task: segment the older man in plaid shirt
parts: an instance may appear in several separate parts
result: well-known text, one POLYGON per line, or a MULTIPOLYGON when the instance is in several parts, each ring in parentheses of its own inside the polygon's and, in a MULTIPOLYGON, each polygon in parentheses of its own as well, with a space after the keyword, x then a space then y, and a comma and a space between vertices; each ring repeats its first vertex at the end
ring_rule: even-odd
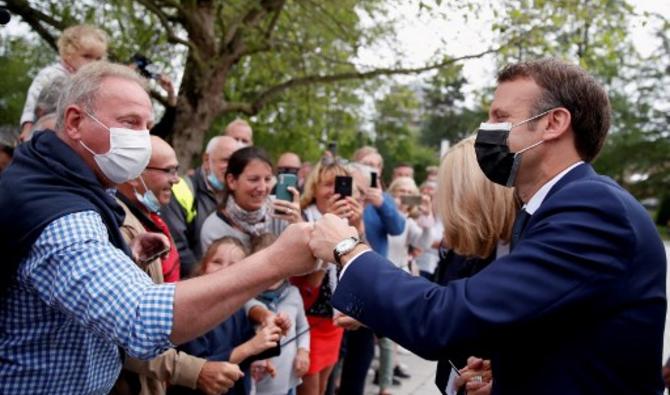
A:
MULTIPOLYGON (((124 215, 109 193, 116 185, 138 176, 151 154, 148 131, 153 121, 151 101, 144 88, 144 81, 124 66, 99 62, 82 68, 70 81, 59 101, 57 131, 38 132, 31 141, 18 148, 14 162, 0 180, 0 247, 5 255, 2 266, 0 305, 0 394, 75 393, 103 394, 110 390, 121 368, 123 352, 138 358, 152 358, 168 348, 196 337, 218 324, 248 300, 281 278, 310 270, 314 264, 313 256, 291 256, 293 250, 305 251, 309 230, 307 225, 290 226, 274 246, 225 271, 175 284, 155 285, 130 259, 148 258, 150 246, 156 245, 155 237, 140 238, 130 249, 123 241, 118 229, 124 215)), ((221 378, 229 386, 242 374, 238 371, 221 378)))

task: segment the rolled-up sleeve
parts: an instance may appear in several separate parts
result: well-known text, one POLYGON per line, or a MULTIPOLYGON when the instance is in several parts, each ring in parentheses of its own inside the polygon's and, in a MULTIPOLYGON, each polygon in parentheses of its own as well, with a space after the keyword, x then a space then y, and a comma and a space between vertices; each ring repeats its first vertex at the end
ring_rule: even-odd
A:
POLYGON ((175 284, 154 285, 148 276, 137 267, 128 256, 109 242, 106 228, 98 214, 90 210, 64 216, 50 223, 44 230, 34 245, 31 253, 39 256, 27 260, 28 264, 21 268, 20 274, 46 304, 69 316, 81 325, 102 336, 121 347, 132 357, 143 359, 153 358, 168 348, 173 346, 169 339, 172 328, 175 284))

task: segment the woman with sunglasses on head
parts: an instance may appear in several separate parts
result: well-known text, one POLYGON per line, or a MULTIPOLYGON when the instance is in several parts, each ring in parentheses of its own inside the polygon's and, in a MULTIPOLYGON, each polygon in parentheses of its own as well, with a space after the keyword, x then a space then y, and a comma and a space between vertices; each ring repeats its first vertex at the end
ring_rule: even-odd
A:
POLYGON ((269 196, 273 174, 273 165, 265 151, 253 146, 239 149, 230 157, 225 177, 228 194, 217 211, 213 213, 205 220, 201 232, 201 248, 204 252, 212 241, 225 236, 231 236, 239 239, 249 249, 251 237, 267 233, 279 235, 288 224, 302 221, 299 203, 299 192, 294 188, 289 188, 293 196, 293 201, 271 200, 269 196))
MULTIPOLYGON (((334 324, 340 318, 329 302, 335 288, 337 273, 332 263, 322 263, 322 269, 310 274, 292 279, 293 283, 299 288, 304 301, 307 318, 311 328, 310 335, 310 367, 303 379, 303 383, 298 389, 298 395, 324 395, 329 377, 339 357, 340 345, 344 330, 334 324)), ((358 193, 352 182, 351 196, 342 196, 335 191, 336 177, 351 177, 343 161, 331 156, 325 156, 314 168, 306 180, 301 205, 305 219, 311 222, 318 220, 323 214, 332 213, 346 219, 353 226, 363 233, 362 206, 356 198, 358 193)))

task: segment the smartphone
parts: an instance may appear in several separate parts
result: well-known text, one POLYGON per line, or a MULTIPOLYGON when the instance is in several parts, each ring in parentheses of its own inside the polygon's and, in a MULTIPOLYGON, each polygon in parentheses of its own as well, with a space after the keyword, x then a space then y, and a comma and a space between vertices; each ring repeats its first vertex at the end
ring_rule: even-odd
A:
POLYGON ((327 150, 331 152, 334 158, 337 154, 337 143, 334 141, 328 144, 327 150))
POLYGON ((170 249, 170 245, 156 252, 152 253, 151 253, 145 258, 140 258, 139 260, 139 264, 143 266, 148 264, 154 260, 159 258, 163 256, 168 253, 169 253, 170 249))
POLYGON ((278 181, 276 187, 275 193, 278 200, 293 201, 293 194, 287 189, 290 187, 297 188, 298 179, 296 174, 288 173, 281 173, 277 175, 278 181))
POLYGON ((353 182, 352 177, 348 176, 336 176, 335 179, 334 192, 340 195, 340 200, 347 196, 352 196, 352 188, 353 182))
POLYGON ((378 186, 378 182, 377 177, 378 179, 378 173, 373 171, 374 172, 370 172, 370 187, 375 188, 379 187, 378 186))
POLYGON ((408 206, 420 206, 422 202, 422 196, 420 195, 408 195, 406 196, 401 196, 400 199, 402 204, 408 206))

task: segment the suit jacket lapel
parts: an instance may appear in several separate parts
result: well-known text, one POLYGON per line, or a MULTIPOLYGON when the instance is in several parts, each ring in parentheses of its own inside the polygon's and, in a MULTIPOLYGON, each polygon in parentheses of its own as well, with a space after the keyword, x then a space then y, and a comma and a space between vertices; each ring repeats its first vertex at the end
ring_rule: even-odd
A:
POLYGON ((544 200, 546 201, 551 195, 562 188, 566 185, 571 182, 579 179, 597 175, 592 166, 588 163, 584 163, 577 166, 562 177, 550 190, 547 194, 544 200))

